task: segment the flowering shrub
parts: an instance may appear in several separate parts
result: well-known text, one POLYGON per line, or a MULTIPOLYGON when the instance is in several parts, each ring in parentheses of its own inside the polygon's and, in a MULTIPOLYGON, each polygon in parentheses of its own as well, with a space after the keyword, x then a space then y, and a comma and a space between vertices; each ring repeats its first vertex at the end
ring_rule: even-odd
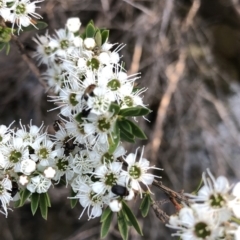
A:
MULTIPOLYGON (((109 230, 114 212, 117 212, 118 227, 123 239, 128 239, 128 226, 133 226, 139 234, 143 234, 134 215, 127 203, 137 197, 142 199, 140 207, 142 215, 146 216, 153 201, 151 189, 152 183, 158 186, 159 182, 154 179, 161 176, 151 173, 151 169, 162 170, 151 165, 149 161, 143 157, 144 148, 139 152, 139 148, 133 153, 127 153, 123 145, 124 140, 133 144, 137 138, 146 140, 146 136, 136 123, 136 117, 145 117, 150 111, 143 102, 142 95, 147 89, 137 87, 135 81, 140 78, 140 74, 128 75, 120 56, 119 52, 125 45, 109 43, 109 30, 97 28, 91 20, 82 33, 81 28, 80 18, 69 18, 64 29, 55 30, 55 35, 36 36, 33 40, 38 44, 34 56, 40 64, 46 64, 47 70, 41 75, 47 84, 50 94, 50 101, 56 104, 55 109, 59 109, 58 119, 54 124, 55 135, 49 134, 43 124, 39 128, 30 122, 29 126, 22 125, 20 120, 20 128, 15 130, 1 124, 0 129, 0 194, 1 212, 7 216, 9 206, 12 201, 20 208, 28 199, 31 203, 31 210, 34 215, 39 207, 42 215, 47 220, 48 208, 51 204, 48 192, 50 187, 63 181, 72 190, 69 198, 73 207, 79 202, 83 208, 82 216, 86 210, 89 219, 101 217, 102 228, 100 237, 105 237, 109 230)), ((240 206, 239 183, 232 188, 225 177, 214 178, 208 170, 209 179, 204 173, 203 178, 204 186, 198 191, 197 195, 188 194, 182 195, 160 185, 177 209, 176 215, 171 216, 167 226, 178 231, 172 236, 179 236, 183 239, 240 239, 240 206)), ((39 28, 46 27, 45 23, 33 20, 32 17, 41 18, 35 11, 38 1, 18 0, 14 1, 4 0, 1 5, 0 12, 3 22, 12 24, 11 29, 2 24, 1 46, 9 51, 9 42, 15 32, 19 33, 26 30, 30 25, 39 28)))

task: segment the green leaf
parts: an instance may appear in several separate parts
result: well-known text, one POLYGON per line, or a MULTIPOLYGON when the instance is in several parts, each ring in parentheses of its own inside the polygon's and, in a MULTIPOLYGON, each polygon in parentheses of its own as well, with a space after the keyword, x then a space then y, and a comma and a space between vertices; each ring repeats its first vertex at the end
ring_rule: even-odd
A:
POLYGON ((97 30, 96 34, 95 32, 95 37, 94 38, 97 45, 97 46, 101 47, 102 43, 102 37, 100 31, 101 30, 97 30))
POLYGON ((6 55, 8 55, 10 51, 10 43, 8 43, 10 42, 6 43, 6 55))
POLYGON ((135 138, 133 134, 131 133, 132 131, 131 127, 126 121, 122 120, 117 120, 118 125, 120 130, 120 137, 122 141, 132 142, 133 143, 135 142, 135 138))
MULTIPOLYGON (((108 234, 112 220, 113 214, 113 213, 110 209, 110 213, 106 216, 108 217, 105 217, 104 221, 102 221, 101 231, 101 238, 107 237, 105 236, 108 234)), ((102 218, 100 219, 102 220, 102 218)))
POLYGON ((70 201, 70 205, 72 209, 76 206, 79 200, 80 199, 75 198, 77 199, 74 198, 71 198, 70 201))
POLYGON ((197 195, 197 194, 201 187, 203 183, 203 180, 201 179, 196 189, 196 191, 195 189, 192 193, 193 195, 197 195))
POLYGON ((46 220, 47 220, 48 210, 48 201, 45 193, 41 193, 43 194, 40 194, 40 209, 42 217, 46 220))
POLYGON ((140 207, 141 213, 143 217, 146 217, 149 211, 152 201, 152 200, 149 194, 145 194, 145 195, 141 203, 140 207))
POLYGON ((134 123, 131 121, 127 119, 124 121, 127 122, 131 127, 133 135, 137 137, 138 138, 143 139, 147 139, 147 137, 143 131, 134 123))
POLYGON ((128 133, 131 134, 132 134, 132 132, 131 123, 130 125, 127 119, 122 119, 124 120, 118 120, 119 128, 124 131, 124 132, 128 134, 128 133))
POLYGON ((20 203, 21 203, 20 199, 14 202, 14 207, 16 208, 21 207, 20 203))
POLYGON ((46 191, 45 196, 47 202, 47 206, 50 207, 51 207, 51 203, 48 193, 46 191))
MULTIPOLYGON (((80 199, 74 198, 70 198, 70 204, 72 209, 75 207, 79 200, 80 199)), ((75 197, 76 195, 76 194, 73 190, 72 188, 71 191, 71 197, 75 197)))
POLYGON ((22 31, 26 31, 39 30, 46 28, 48 25, 48 24, 42 21, 37 21, 36 24, 32 25, 30 23, 30 25, 26 27, 22 27, 22 31))
POLYGON ((33 193, 31 196, 31 210, 33 215, 35 215, 36 212, 39 204, 39 200, 40 196, 38 193, 33 193))
POLYGON ((123 206, 123 210, 124 212, 127 216, 129 220, 132 224, 133 226, 140 235, 143 236, 142 230, 141 229, 135 216, 131 210, 128 206, 123 200, 122 202, 123 206))
POLYGON ((128 136, 126 133, 122 131, 120 131, 120 139, 123 141, 134 143, 135 143, 134 136, 135 135, 130 134, 132 135, 129 134, 128 136))
POLYGON ((111 103, 111 104, 109 108, 109 112, 115 113, 113 114, 116 115, 118 114, 120 110, 120 106, 119 105, 115 103, 111 103))
POLYGON ((91 22, 87 25, 86 30, 86 37, 89 38, 94 38, 95 32, 95 27, 94 26, 91 22))
POLYGON ((24 189, 22 193, 20 202, 20 206, 24 206, 23 205, 27 199, 28 199, 31 194, 31 193, 27 188, 25 189, 24 189))
POLYGON ((108 206, 103 212, 101 216, 100 222, 101 222, 105 221, 108 217, 108 215, 112 212, 110 208, 108 206))
POLYGON ((149 114, 151 112, 150 109, 138 106, 139 107, 134 107, 123 109, 119 111, 119 115, 126 117, 142 116, 149 114))
POLYGON ((101 33, 102 40, 102 44, 103 44, 108 41, 109 35, 109 30, 103 30, 101 33))
POLYGON ((118 211, 117 217, 118 215, 117 221, 118 219, 118 228, 121 235, 123 239, 123 240, 127 240, 128 238, 128 225, 123 213, 122 209, 119 213, 118 211))
POLYGON ((5 44, 7 43, 4 42, 0 42, 0 51, 1 51, 5 48, 5 44))
POLYGON ((114 150, 115 151, 119 144, 120 140, 120 133, 119 128, 117 122, 116 122, 114 126, 113 133, 112 131, 111 136, 109 135, 108 140, 109 146, 109 150, 107 151, 111 154, 113 154, 114 150))

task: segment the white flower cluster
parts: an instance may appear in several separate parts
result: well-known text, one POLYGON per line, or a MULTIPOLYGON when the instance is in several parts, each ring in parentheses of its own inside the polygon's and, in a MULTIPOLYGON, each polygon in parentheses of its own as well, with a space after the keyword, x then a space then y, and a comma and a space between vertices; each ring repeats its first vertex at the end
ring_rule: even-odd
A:
POLYGON ((7 216, 7 206, 16 194, 18 190, 26 188, 31 192, 43 193, 47 192, 52 183, 51 181, 54 177, 56 172, 53 168, 55 165, 55 158, 60 155, 57 150, 53 150, 54 142, 49 137, 46 132, 43 131, 43 125, 40 127, 30 124, 27 131, 26 126, 22 125, 20 121, 21 128, 14 131, 4 125, 0 125, 0 177, 1 175, 0 198, 1 206, 7 216), (15 183, 17 189, 14 190, 13 185, 15 183))
POLYGON ((11 22, 12 24, 12 30, 16 24, 18 28, 18 34, 21 29, 22 31, 22 27, 27 27, 30 25, 35 25, 35 20, 34 22, 33 17, 37 19, 41 19, 41 16, 35 12, 36 8, 38 8, 36 4, 43 1, 44 0, 39 0, 32 2, 29 1, 31 0, 1 0, 0 7, 0 16, 7 22, 11 22))
POLYGON ((233 240, 240 240, 240 181, 234 187, 230 186, 227 179, 223 176, 221 176, 215 179, 209 170, 207 170, 208 176, 203 172, 203 178, 204 186, 199 191, 197 195, 186 194, 190 199, 190 206, 184 206, 177 215, 170 216, 168 227, 178 230, 173 236, 178 236, 183 240, 213 240, 218 239, 233 240))
POLYGON ((57 171, 57 177, 66 174, 66 180, 71 186, 76 195, 72 198, 78 198, 80 203, 87 211, 90 219, 101 215, 104 205, 110 205, 113 211, 119 211, 120 203, 112 204, 119 196, 129 200, 133 198, 134 194, 133 190, 142 192, 140 181, 147 186, 153 182, 154 176, 148 173, 149 161, 141 157, 137 163, 137 154, 130 154, 125 158, 125 150, 120 144, 110 153, 110 142, 115 140, 113 133, 117 118, 115 112, 109 110, 113 102, 121 109, 144 105, 140 96, 143 90, 134 90, 134 81, 139 78, 139 74, 128 76, 125 70, 119 63, 120 57, 118 52, 124 45, 119 45, 115 50, 110 51, 115 44, 108 43, 108 35, 103 39, 108 32, 95 29, 92 23, 87 26, 85 36, 79 36, 79 30, 81 23, 78 18, 72 18, 67 21, 66 28, 55 31, 56 35, 52 37, 48 34, 34 39, 38 46, 35 55, 39 62, 49 66, 44 76, 50 88, 54 89, 57 96, 52 96, 52 101, 59 105, 61 122, 56 124, 56 148, 63 149, 68 161, 65 166, 61 156, 56 166, 64 166, 62 171, 57 171), (89 36, 89 29, 96 32, 89 36), (128 165, 124 170, 124 163, 128 165))
POLYGON ((66 184, 71 186, 74 193, 71 198, 78 199, 80 203, 88 213, 89 218, 101 216, 103 207, 108 206, 114 211, 120 211, 122 206, 122 199, 131 200, 138 191, 142 197, 142 192, 148 190, 154 179, 154 175, 147 172, 153 168, 147 159, 143 158, 143 150, 140 157, 136 154, 131 153, 126 156, 126 152, 121 143, 117 120, 129 124, 136 131, 137 126, 125 117, 118 115, 118 111, 133 109, 138 107, 146 109, 139 95, 145 90, 139 90, 135 88, 134 81, 139 78, 139 74, 128 76, 123 66, 119 63, 120 57, 118 51, 124 46, 120 45, 114 50, 110 50, 115 44, 108 43, 108 31, 96 29, 92 23, 87 26, 84 36, 79 36, 80 21, 78 18, 68 19, 65 29, 56 30, 56 35, 52 37, 48 34, 34 38, 38 45, 35 57, 42 63, 46 64, 48 68, 44 76, 50 88, 54 89, 56 96, 51 96, 52 101, 57 104, 60 110, 59 119, 54 122, 55 135, 49 135, 43 131, 43 125, 39 128, 31 124, 28 128, 24 126, 14 131, 2 125, 0 151, 0 171, 2 175, 2 196, 0 192, 0 201, 6 214, 8 205, 13 196, 11 186, 5 182, 16 182, 20 190, 28 189, 32 193, 46 193, 52 184, 65 180, 66 184))

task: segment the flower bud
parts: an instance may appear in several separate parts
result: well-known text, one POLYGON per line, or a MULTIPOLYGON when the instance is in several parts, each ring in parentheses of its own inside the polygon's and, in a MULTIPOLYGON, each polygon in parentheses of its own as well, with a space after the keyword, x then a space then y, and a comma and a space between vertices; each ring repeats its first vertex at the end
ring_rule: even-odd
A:
POLYGON ((114 212, 119 212, 122 208, 122 202, 118 201, 120 200, 115 199, 113 200, 109 203, 109 205, 110 209, 114 212))
POLYGON ((75 18, 69 18, 67 21, 66 26, 69 31, 74 33, 78 31, 79 31, 81 24, 80 19, 77 17, 73 17, 75 18))
POLYGON ((56 173, 56 170, 51 167, 47 167, 44 171, 44 173, 45 177, 50 179, 54 177, 56 173))
POLYGON ((29 159, 25 159, 27 160, 24 160, 21 162, 20 171, 26 175, 29 175, 36 170, 36 164, 33 160, 29 159))

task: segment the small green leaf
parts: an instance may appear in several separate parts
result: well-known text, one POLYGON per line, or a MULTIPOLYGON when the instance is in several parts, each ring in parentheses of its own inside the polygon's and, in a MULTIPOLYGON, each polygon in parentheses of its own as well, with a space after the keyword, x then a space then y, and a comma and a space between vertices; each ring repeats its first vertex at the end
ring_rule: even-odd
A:
POLYGON ((108 234, 112 220, 113 214, 113 213, 110 209, 110 212, 102 223, 101 230, 101 238, 107 237, 105 236, 108 234))
POLYGON ((117 122, 116 122, 114 126, 113 133, 112 131, 111 136, 109 135, 108 140, 109 146, 109 150, 107 151, 111 154, 113 154, 114 150, 115 151, 119 144, 120 140, 120 133, 119 128, 117 122))
POLYGON ((51 203, 48 193, 46 191, 45 196, 47 202, 47 206, 50 207, 51 207, 51 203))
POLYGON ((119 111, 119 115, 126 117, 142 116, 149 114, 151 112, 150 109, 138 106, 139 107, 134 107, 123 109, 119 111))
POLYGON ((108 206, 103 212, 101 216, 100 222, 101 222, 105 221, 108 217, 108 215, 112 212, 110 208, 108 206))
POLYGON ((10 43, 6 43, 6 55, 8 55, 10 51, 10 43))
POLYGON ((131 134, 127 135, 125 132, 121 131, 120 132, 120 139, 123 141, 134 143, 135 142, 134 137, 135 136, 131 134))
POLYGON ((32 25, 31 23, 30 25, 26 27, 22 27, 22 31, 25 31, 23 32, 27 31, 38 30, 45 29, 48 25, 48 24, 42 21, 37 21, 36 24, 32 25))
POLYGON ((142 236, 143 236, 142 230, 141 229, 135 216, 131 210, 128 206, 123 200, 122 202, 123 206, 123 210, 124 212, 127 216, 129 220, 132 224, 136 231, 142 236))
POLYGON ((122 119, 124 120, 118 120, 119 126, 119 128, 125 132, 126 133, 132 134, 132 132, 131 123, 130 125, 127 119, 122 119))
POLYGON ((128 225, 126 219, 125 219, 123 211, 119 211, 121 212, 118 212, 117 217, 118 215, 117 221, 118 219, 118 228, 121 235, 123 239, 123 240, 127 240, 128 238, 128 225))
POLYGON ((145 194, 145 195, 141 203, 140 207, 141 213, 143 217, 146 217, 149 211, 152 201, 152 200, 149 194, 145 194))
POLYGON ((20 203, 21 203, 20 199, 14 202, 14 207, 16 208, 21 207, 20 203))
POLYGON ((195 189, 192 193, 193 195, 197 195, 197 194, 201 187, 203 183, 203 180, 201 179, 196 189, 196 191, 195 189))
POLYGON ((46 196, 45 193, 41 193, 43 194, 40 194, 40 209, 42 217, 46 220, 47 220, 48 210, 48 201, 46 196))
POLYGON ((125 120, 131 127, 133 135, 137 137, 138 138, 143 139, 147 139, 147 137, 143 131, 134 123, 131 121, 127 119, 125 120))
MULTIPOLYGON (((75 207, 79 200, 80 199, 74 198, 70 198, 70 204, 72 209, 75 207)), ((71 197, 75 197, 76 195, 76 194, 73 190, 72 188, 71 191, 71 197)))
POLYGON ((1 51, 5 48, 6 44, 5 46, 6 43, 4 42, 0 42, 0 51, 1 51))
POLYGON ((33 215, 35 215, 36 212, 39 204, 39 200, 40 196, 38 193, 33 193, 31 196, 31 210, 33 215))
POLYGON ((109 30, 104 30, 101 32, 102 40, 102 44, 103 44, 108 41, 109 35, 109 30))
POLYGON ((102 38, 101 34, 99 30, 97 30, 96 34, 95 32, 95 37, 94 38, 97 45, 97 46, 101 47, 102 43, 102 38))
POLYGON ((70 205, 72 209, 76 206, 79 200, 80 199, 75 198, 77 199, 74 198, 71 198, 70 201, 70 205))
POLYGON ((109 112, 110 112, 114 113, 114 115, 117 115, 120 110, 120 106, 119 105, 115 103, 111 103, 110 107, 109 108, 109 112))
POLYGON ((94 38, 95 32, 95 28, 93 24, 91 23, 89 23, 86 28, 86 37, 89 38, 94 38))
POLYGON ((27 199, 28 199, 31 194, 31 193, 27 188, 25 189, 24 189, 22 193, 20 202, 20 206, 24 206, 23 205, 27 199))

